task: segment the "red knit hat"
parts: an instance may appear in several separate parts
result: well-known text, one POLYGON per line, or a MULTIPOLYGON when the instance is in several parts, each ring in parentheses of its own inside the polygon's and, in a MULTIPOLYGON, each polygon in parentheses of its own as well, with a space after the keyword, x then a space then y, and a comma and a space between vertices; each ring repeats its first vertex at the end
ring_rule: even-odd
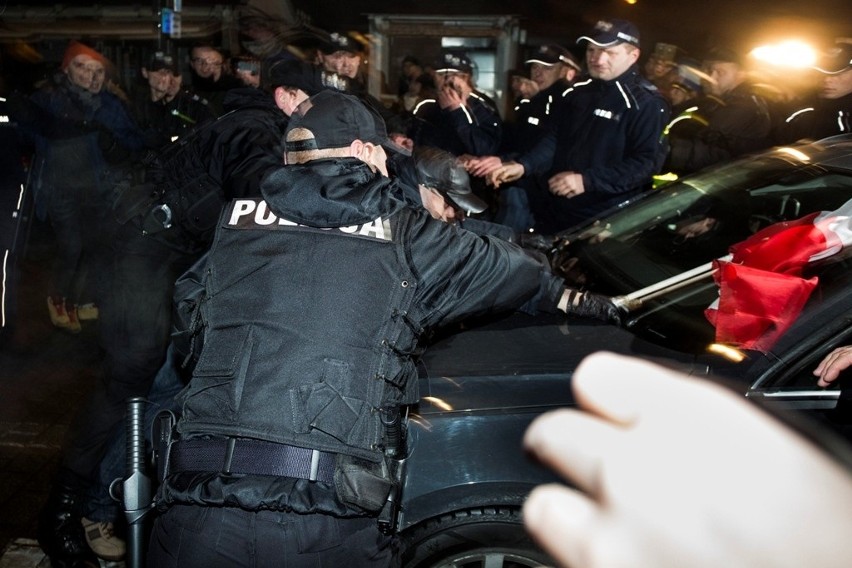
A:
POLYGON ((107 66, 108 60, 103 55, 91 48, 79 42, 72 40, 65 51, 61 65, 61 69, 65 70, 73 59, 79 55, 86 55, 106 66, 107 66))

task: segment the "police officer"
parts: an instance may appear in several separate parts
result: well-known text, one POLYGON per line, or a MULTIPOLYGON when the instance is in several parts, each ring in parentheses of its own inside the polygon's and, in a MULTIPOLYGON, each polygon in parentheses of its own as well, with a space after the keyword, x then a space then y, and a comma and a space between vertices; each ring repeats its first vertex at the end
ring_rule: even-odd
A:
POLYGON ((837 42, 825 52, 814 67, 817 74, 818 91, 787 117, 781 128, 781 132, 777 143, 789 143, 803 138, 818 139, 829 136, 852 132, 852 42, 837 42))
POLYGON ((427 99, 418 104, 414 111, 415 120, 411 135, 416 145, 434 146, 458 156, 468 154, 472 156, 494 155, 499 148, 502 129, 502 121, 496 109, 491 102, 473 87, 471 77, 473 70, 472 63, 465 53, 450 50, 444 52, 435 65, 433 74, 438 95, 432 99, 427 99))
POLYGON ((265 199, 239 199, 229 204, 221 218, 209 259, 201 312, 205 328, 203 349, 189 385, 179 398, 184 411, 169 456, 169 471, 159 493, 160 514, 155 523, 149 554, 151 566, 283 565, 290 566, 396 566, 396 539, 391 535, 394 518, 390 506, 401 476, 399 459, 406 454, 404 406, 418 401, 415 361, 425 331, 481 312, 512 309, 531 299, 542 309, 604 318, 618 316, 609 301, 569 290, 532 257, 502 240, 481 237, 435 219, 422 208, 408 206, 387 174, 384 126, 361 101, 339 92, 323 91, 302 105, 286 130, 286 165, 271 172, 261 185, 265 199))
MULTIPOLYGON (((85 407, 81 409, 48 500, 40 515, 39 541, 55 563, 81 561, 87 554, 80 519, 90 505, 83 496, 95 481, 97 470, 108 444, 124 416, 126 398, 146 395, 158 370, 164 362, 171 329, 172 297, 175 279, 209 247, 217 219, 227 199, 260 195, 260 180, 265 170, 282 162, 280 142, 289 117, 283 112, 290 97, 283 85, 293 86, 310 93, 320 88, 310 65, 304 64, 304 74, 282 63, 270 67, 265 78, 266 90, 246 89, 253 97, 239 109, 227 114, 177 141, 149 171, 146 183, 127 187, 114 213, 116 224, 111 270, 105 276, 110 278, 107 295, 100 314, 101 344, 105 352, 104 369, 105 380, 97 385, 85 407)), ((110 521, 95 515, 109 513, 90 511, 85 514, 91 520, 110 521)))
POLYGON ((549 217, 536 219, 538 231, 551 233, 579 224, 630 197, 650 187, 651 177, 661 166, 667 148, 660 137, 669 115, 668 105, 653 86, 641 76, 636 63, 640 54, 639 30, 630 21, 613 19, 599 21, 590 35, 580 37, 577 42, 586 44, 586 61, 590 78, 576 83, 561 101, 555 115, 555 129, 534 149, 512 162, 503 165, 488 176, 489 182, 496 186, 518 179, 524 175, 544 174, 539 183, 548 190, 550 207, 542 209, 549 217))

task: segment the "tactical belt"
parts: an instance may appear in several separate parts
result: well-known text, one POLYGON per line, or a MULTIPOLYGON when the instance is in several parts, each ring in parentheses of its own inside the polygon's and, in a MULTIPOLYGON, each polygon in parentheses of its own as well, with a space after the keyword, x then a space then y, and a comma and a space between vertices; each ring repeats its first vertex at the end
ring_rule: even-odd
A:
POLYGON ((195 439, 178 441, 172 444, 169 456, 169 474, 184 472, 215 472, 297 478, 332 483, 337 454, 271 442, 241 438, 229 438, 227 439, 195 439))

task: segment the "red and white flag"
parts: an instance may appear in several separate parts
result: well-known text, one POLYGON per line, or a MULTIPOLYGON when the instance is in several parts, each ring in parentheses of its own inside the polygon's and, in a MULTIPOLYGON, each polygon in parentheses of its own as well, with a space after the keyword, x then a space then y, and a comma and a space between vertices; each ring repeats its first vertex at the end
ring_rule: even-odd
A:
POLYGON ((706 318, 716 326, 716 342, 765 352, 792 325, 818 283, 818 277, 802 278, 802 274, 808 264, 834 255, 852 243, 852 199, 835 211, 814 213, 794 221, 778 223, 760 231, 748 239, 730 247, 733 258, 729 261, 714 261, 714 277, 719 287, 720 298, 705 311, 706 318))

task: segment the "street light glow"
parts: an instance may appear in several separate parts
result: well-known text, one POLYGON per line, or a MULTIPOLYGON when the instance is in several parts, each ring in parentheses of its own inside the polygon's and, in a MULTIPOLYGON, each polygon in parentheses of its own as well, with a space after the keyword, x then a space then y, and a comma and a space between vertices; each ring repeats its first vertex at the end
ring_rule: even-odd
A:
POLYGON ((780 43, 760 46, 755 48, 751 51, 751 55, 758 60, 772 65, 799 68, 808 68, 814 65, 817 55, 815 50, 809 45, 804 42, 796 40, 789 40, 780 43))

